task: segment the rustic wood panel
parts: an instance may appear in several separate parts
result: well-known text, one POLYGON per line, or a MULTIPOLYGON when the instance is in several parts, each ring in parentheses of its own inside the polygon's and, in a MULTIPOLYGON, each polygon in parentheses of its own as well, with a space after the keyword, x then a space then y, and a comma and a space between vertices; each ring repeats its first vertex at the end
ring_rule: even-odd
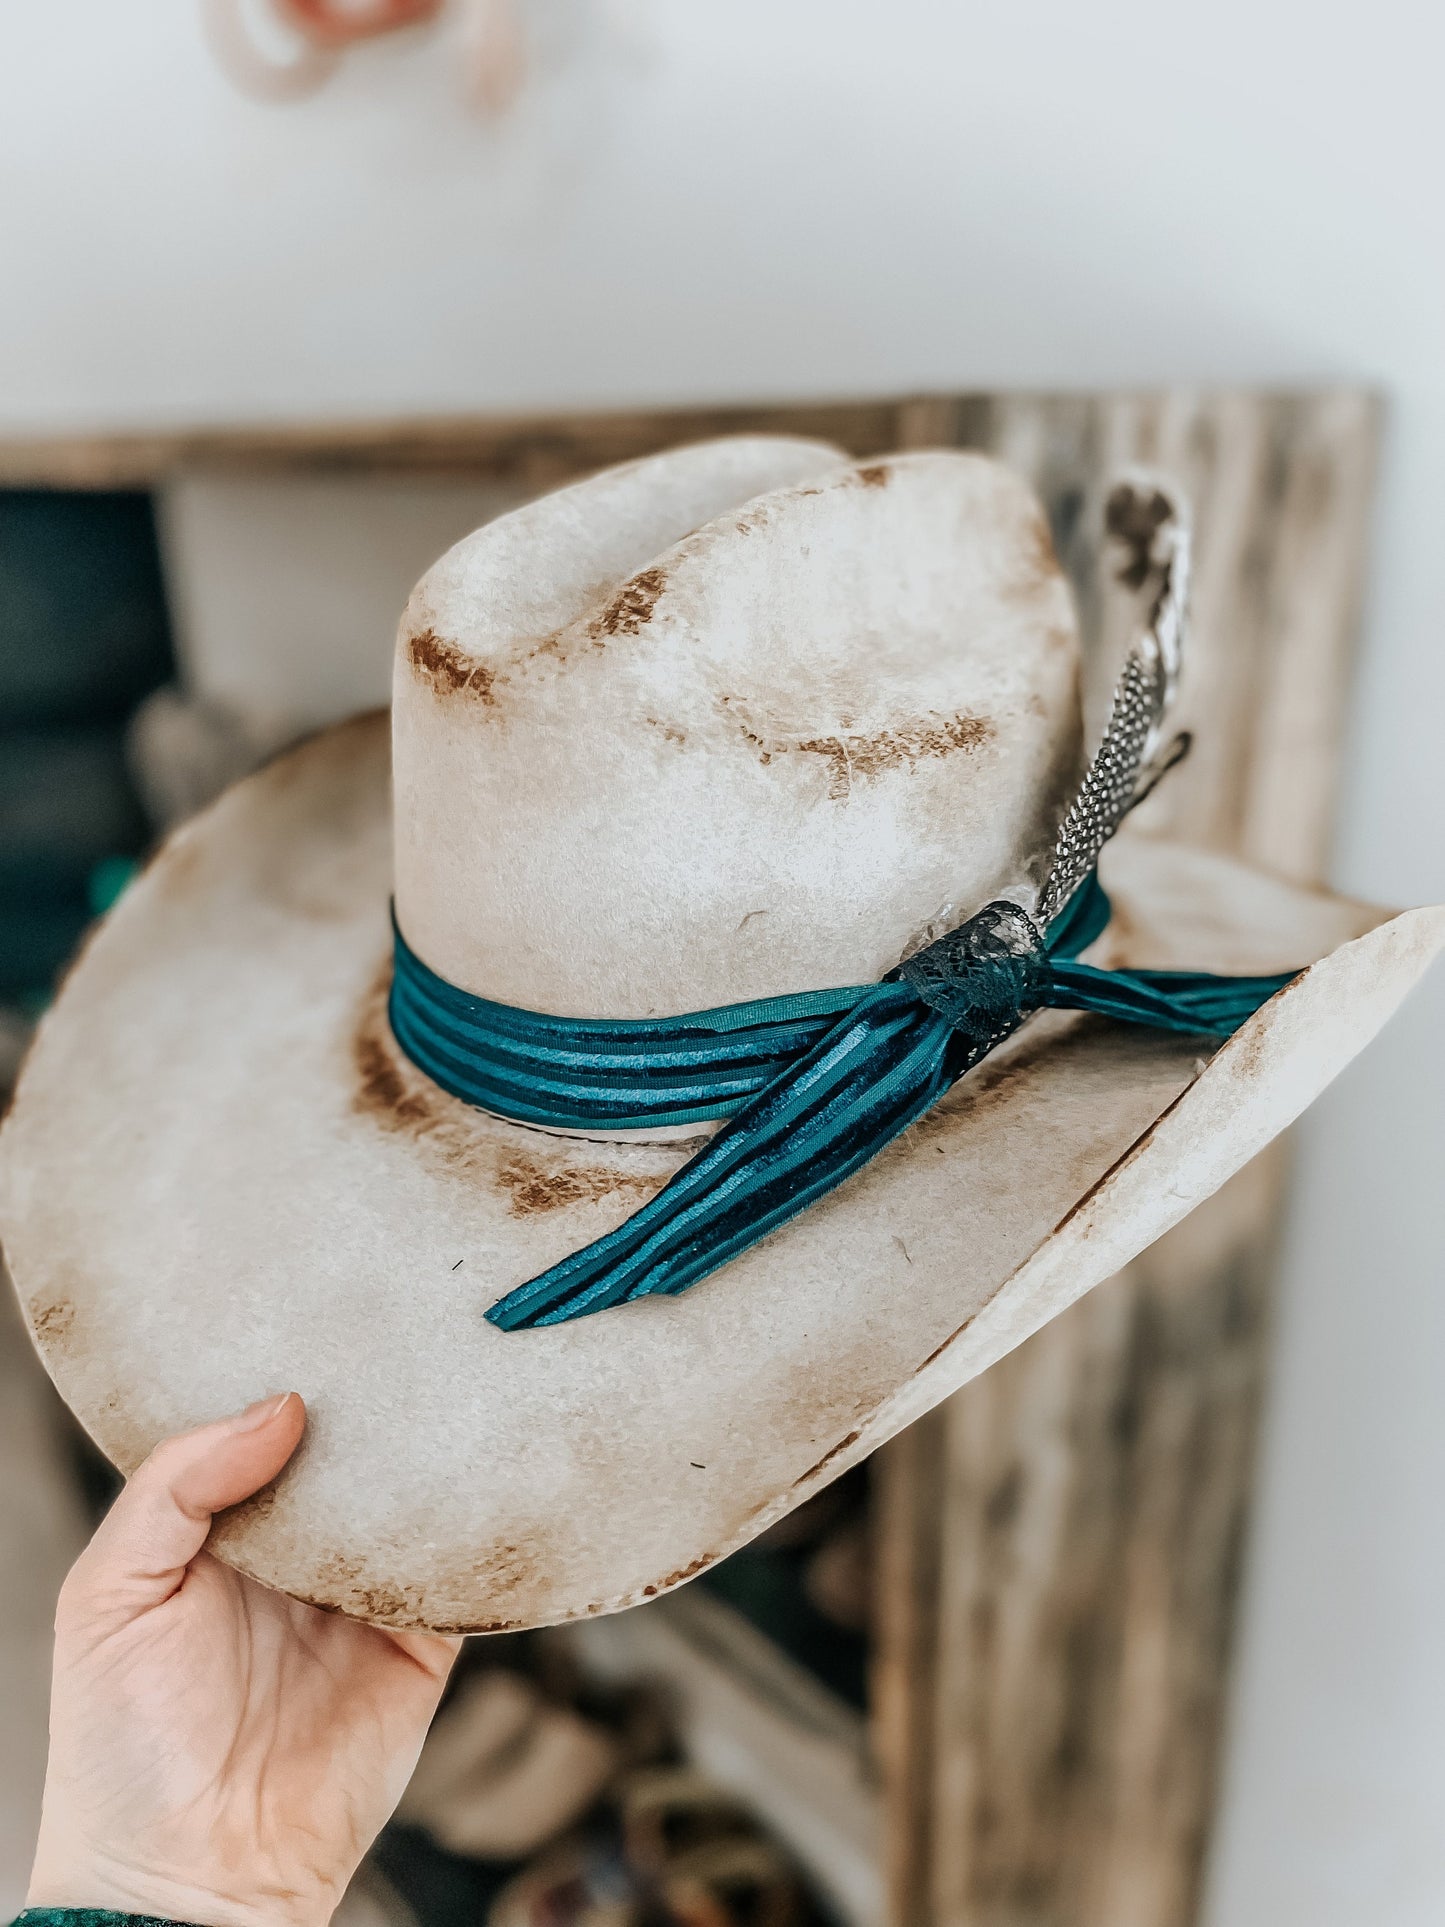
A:
MULTIPOLYGON (((891 1920, 900 1927, 1181 1927, 1195 1920, 1216 1789, 1235 1605, 1266 1359, 1273 1244, 1287 1157, 1277 1146, 1161 1243, 884 1451, 877 1467, 881 1618, 876 1703, 887 1790, 891 1920)), ((1101 496, 1119 467, 1141 461, 1176 474, 1193 499, 1198 542, 1193 649, 1180 700, 1196 751, 1140 813, 1143 821, 1306 879, 1318 876, 1326 854, 1372 477, 1377 412, 1368 396, 1029 398, 915 405, 902 422, 915 441, 951 440, 993 448, 1033 477, 1044 495, 1091 634, 1087 697, 1096 716, 1108 695, 1127 613, 1124 596, 1097 573, 1101 496)))
POLYGON ((0 437, 0 487, 148 488, 184 469, 256 474, 410 474, 493 480, 528 492, 550 488, 601 466, 645 455, 683 441, 753 430, 830 438, 861 455, 897 446, 898 401, 739 406, 508 418, 486 417, 297 424, 104 435, 0 437))

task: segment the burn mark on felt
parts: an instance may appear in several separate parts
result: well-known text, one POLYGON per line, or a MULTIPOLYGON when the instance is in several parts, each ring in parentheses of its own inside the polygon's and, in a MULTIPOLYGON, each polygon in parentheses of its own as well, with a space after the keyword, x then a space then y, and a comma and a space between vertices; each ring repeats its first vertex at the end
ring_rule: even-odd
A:
MULTIPOLYGON (((507 1126, 444 1092, 404 1057, 391 1032, 387 1011, 392 966, 385 961, 365 995, 351 1040, 352 1109, 389 1133, 411 1137, 431 1160, 450 1172, 473 1172, 497 1184, 513 1217, 535 1216, 619 1195, 633 1206, 647 1200, 662 1186, 679 1157, 667 1154, 663 1170, 641 1170, 553 1160, 542 1147, 558 1142, 537 1133, 538 1151, 520 1150, 507 1126), (507 1131, 512 1140, 498 1142, 497 1131, 507 1131)), ((667 1151, 685 1156, 689 1146, 679 1141, 667 1151)))
POLYGON ((793 1481, 794 1489, 803 1486, 828 1467, 830 1463, 858 1442, 860 1431, 855 1429, 848 1433, 832 1447, 817 1461, 793 1481))
POLYGON ((1270 1011, 1272 1015, 1270 1023, 1258 1023, 1252 1019, 1223 1044, 1213 1039, 1214 1048, 1205 1055, 1212 1057, 1219 1049, 1228 1049, 1241 1079, 1259 1075, 1265 1054, 1273 1040, 1273 1027, 1283 1001, 1293 995, 1303 982, 1306 972, 1302 970, 1271 997, 1260 1009, 1270 1011))
POLYGON ((476 660, 456 644, 441 637, 430 627, 411 637, 407 646, 409 660, 422 678, 438 694, 444 696, 468 695, 491 709, 497 707, 496 673, 491 667, 476 660))
POLYGON ((664 1179, 646 1174, 609 1169, 559 1165, 549 1168, 529 1156, 518 1155, 502 1166, 498 1173, 499 1181, 508 1194, 508 1207, 513 1216, 529 1216, 568 1208, 577 1204, 598 1202, 620 1191, 644 1203, 660 1189, 664 1179))
POLYGON ((587 624, 587 633, 594 641, 618 635, 637 635, 649 618, 667 583, 667 573, 661 566, 652 566, 631 577, 612 597, 600 613, 587 624))
MULTIPOLYGON (((427 1605, 428 1595, 439 1591, 443 1594, 481 1579, 489 1590, 494 1586, 504 1593, 528 1588, 537 1576, 515 1547, 502 1547, 493 1558, 442 1579, 431 1587, 400 1586, 381 1579, 367 1579, 363 1562, 337 1552, 322 1558, 315 1569, 312 1592, 288 1589, 295 1598, 321 1611, 402 1629, 423 1629, 450 1635, 467 1635, 521 1630, 526 1619, 469 1619, 453 1622, 441 1621, 427 1605)), ((237 1511, 249 1511, 252 1501, 237 1511)))
POLYGON ((855 780, 869 780, 896 768, 912 768, 920 762, 979 750, 998 734, 993 719, 964 712, 927 716, 900 725, 871 730, 844 728, 835 733, 806 736, 773 736, 752 725, 734 698, 722 696, 718 704, 766 766, 776 756, 792 754, 822 757, 828 776, 828 794, 831 800, 847 800, 855 780))
POLYGON ((508 669, 480 661, 460 645, 428 626, 410 637, 406 645, 408 659, 417 674, 438 696, 468 698, 493 711, 500 709, 502 687, 543 662, 566 663, 578 637, 600 649, 610 638, 641 633, 666 585, 668 573, 660 566, 652 566, 633 576, 619 588, 608 590, 606 603, 580 628, 570 624, 538 639, 508 669))
POLYGON ((31 1307, 30 1314, 31 1322, 36 1338, 47 1351, 62 1348, 68 1339, 75 1321, 75 1307, 69 1299, 61 1297, 45 1301, 40 1301, 31 1307))
POLYGON ((391 975, 390 960, 384 961, 363 999, 350 1041, 352 1077, 351 1109, 388 1133, 411 1138, 432 1162, 451 1172, 480 1173, 495 1157, 495 1146, 487 1141, 485 1116, 444 1093, 403 1056, 391 1032, 387 1009, 391 975))
POLYGON ((316 1570, 317 1591, 314 1595, 295 1594, 298 1598, 320 1610, 363 1619, 369 1622, 411 1627, 421 1625, 420 1599, 385 1581, 364 1583, 362 1563, 337 1552, 323 1559, 316 1570))
POLYGON ((708 1566, 718 1556, 714 1553, 703 1553, 684 1566, 667 1574, 658 1582, 646 1585, 641 1590, 641 1597, 652 1598, 694 1577, 708 1566))
POLYGON ((1081 1224, 1080 1237, 1086 1239, 1092 1235, 1093 1227, 1087 1223, 1087 1213, 1095 1201, 1116 1178, 1148 1150, 1160 1128, 1182 1102, 1194 1083, 1192 1078, 1165 1106, 1151 1124, 1101 1173, 1093 1179, 1054 1226, 1049 1235, 1050 1239, 1056 1238, 1077 1221, 1081 1224))
POLYGON ((364 1026, 356 1036, 354 1056, 358 1080, 354 1100, 355 1109, 379 1117, 391 1130, 412 1126, 424 1128, 432 1122, 431 1107, 420 1090, 409 1088, 401 1068, 374 1027, 364 1026))

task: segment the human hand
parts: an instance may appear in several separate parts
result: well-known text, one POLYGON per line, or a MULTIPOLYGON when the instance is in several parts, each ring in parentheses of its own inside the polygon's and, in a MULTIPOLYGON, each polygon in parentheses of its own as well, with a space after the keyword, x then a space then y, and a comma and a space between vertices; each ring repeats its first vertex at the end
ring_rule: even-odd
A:
POLYGON ((438 1635, 382 1629, 317 1610, 246 1579, 202 1550, 215 1512, 249 1496, 277 1475, 298 1445, 307 1417, 299 1395, 287 1394, 161 1444, 132 1476, 63 1585, 57 1611, 48 1770, 28 1906, 101 1908, 228 1927, 324 1927, 365 1851, 394 1808, 407 1783, 460 1642, 438 1635))

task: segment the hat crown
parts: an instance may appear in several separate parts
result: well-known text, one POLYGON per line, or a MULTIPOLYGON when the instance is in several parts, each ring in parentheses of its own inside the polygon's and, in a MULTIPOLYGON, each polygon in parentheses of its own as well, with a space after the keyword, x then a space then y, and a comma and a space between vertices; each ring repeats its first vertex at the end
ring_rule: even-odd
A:
POLYGON ((624 466, 527 505, 460 542, 419 583, 400 626, 393 702, 397 913, 410 944, 435 971, 480 996, 568 1016, 644 1017, 878 978, 911 947, 1002 893, 1024 894, 1040 881, 1079 762, 1078 642, 1073 608, 1037 500, 1013 473, 978 455, 927 451, 856 464, 821 443, 736 437, 624 466))

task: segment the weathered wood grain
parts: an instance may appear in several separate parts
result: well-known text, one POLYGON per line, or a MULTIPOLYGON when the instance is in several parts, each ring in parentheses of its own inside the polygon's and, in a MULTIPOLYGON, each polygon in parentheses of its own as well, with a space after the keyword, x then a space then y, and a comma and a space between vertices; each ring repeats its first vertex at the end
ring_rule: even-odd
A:
POLYGON ((892 401, 715 407, 533 417, 420 418, 372 422, 329 422, 81 436, 0 436, 0 487, 148 488, 183 470, 260 474, 410 474, 487 479, 536 493, 608 464, 634 458, 686 440, 753 431, 829 437, 862 455, 895 446, 899 404, 892 401))
MULTIPOLYGON (((880 1454, 877 1729, 887 1788, 891 1920, 901 1927, 1181 1927, 1195 1920, 1216 1788, 1237 1587, 1266 1361, 1273 1240, 1287 1158, 1278 1146, 1117 1279, 1095 1292, 880 1454)), ((1319 875, 1327 848, 1373 466, 1376 412, 1368 396, 1023 397, 914 407, 903 419, 911 438, 987 445, 1032 475, 1043 492, 1092 637, 1087 692, 1096 718, 1107 698, 1128 612, 1126 597, 1098 573, 1101 497, 1120 466, 1143 461, 1176 475, 1193 500, 1198 541, 1194 637, 1180 704, 1196 750, 1145 808, 1144 821, 1305 879, 1319 875)))

